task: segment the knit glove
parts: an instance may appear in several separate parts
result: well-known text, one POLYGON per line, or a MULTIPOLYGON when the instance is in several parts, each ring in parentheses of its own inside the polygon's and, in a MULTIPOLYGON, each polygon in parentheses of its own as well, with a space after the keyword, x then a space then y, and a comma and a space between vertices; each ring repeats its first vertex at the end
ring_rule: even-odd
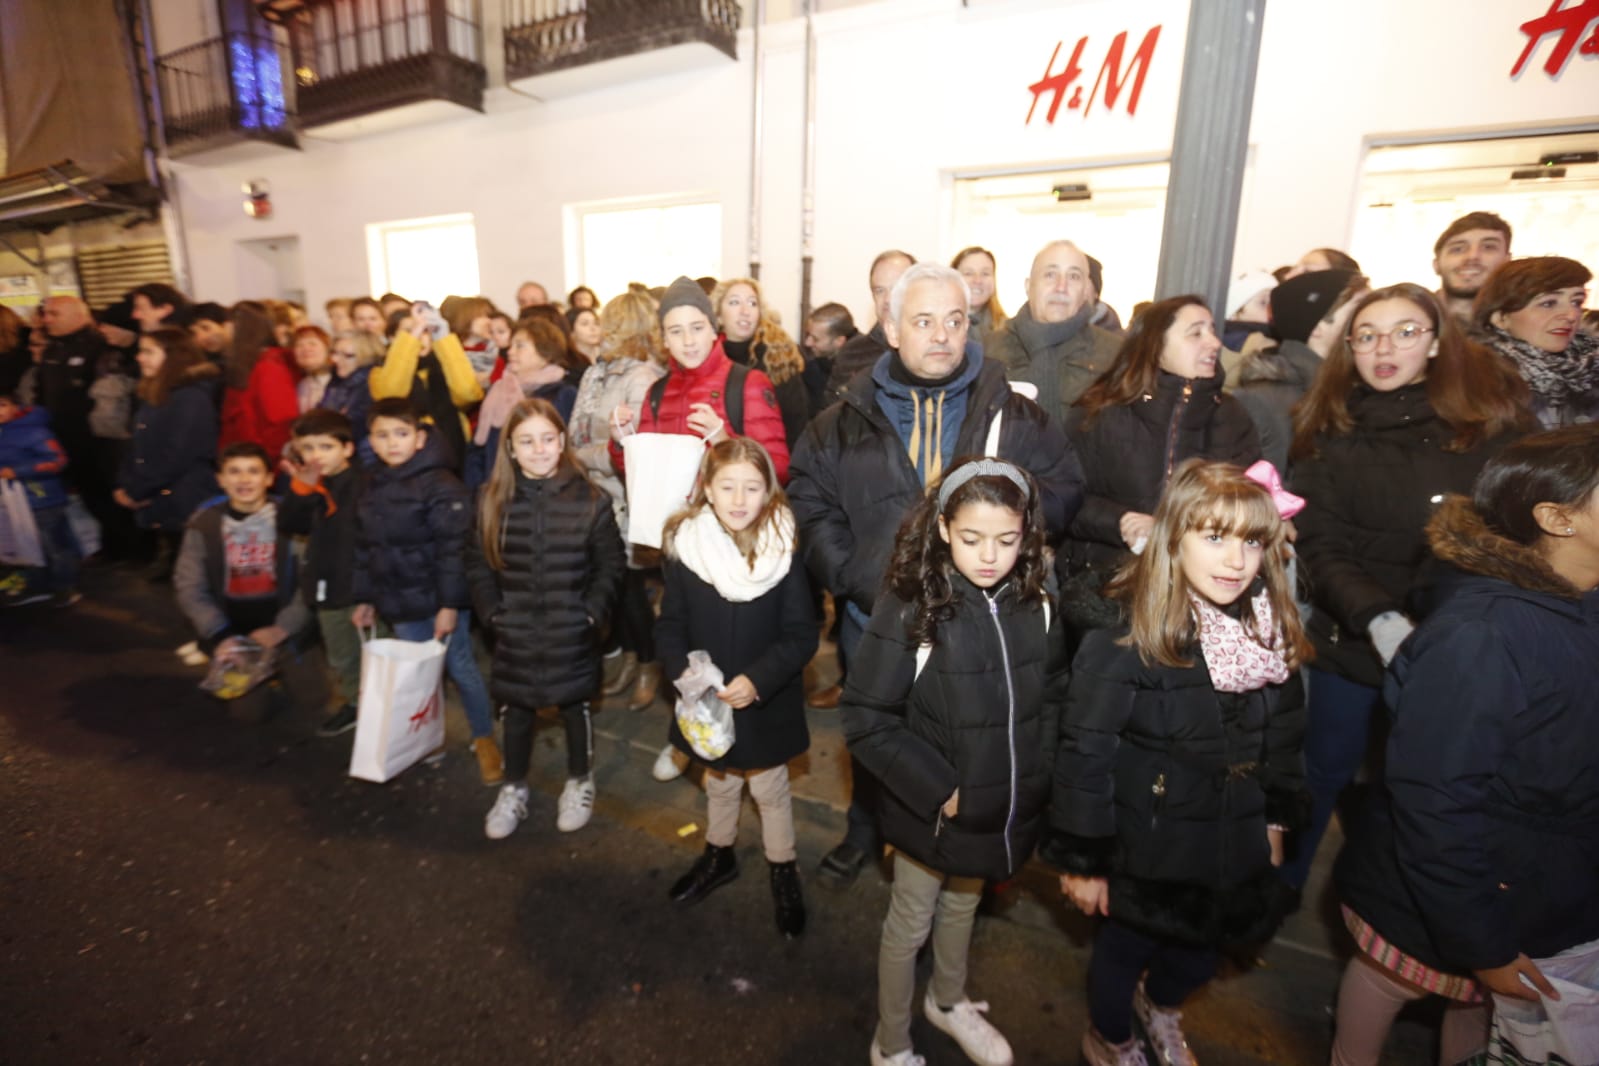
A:
POLYGON ((1414 624, 1400 612, 1388 611, 1377 616, 1369 623, 1368 634, 1384 666, 1388 665, 1404 641, 1414 630, 1414 624))

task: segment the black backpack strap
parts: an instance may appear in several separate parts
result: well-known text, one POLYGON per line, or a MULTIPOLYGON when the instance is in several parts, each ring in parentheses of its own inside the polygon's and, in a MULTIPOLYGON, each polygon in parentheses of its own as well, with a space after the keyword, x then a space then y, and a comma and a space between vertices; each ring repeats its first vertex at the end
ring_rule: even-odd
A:
POLYGON ((725 406, 727 417, 732 433, 741 437, 744 433, 744 411, 745 389, 749 368, 743 364, 735 362, 731 364, 725 387, 725 406))
MULTIPOLYGON (((744 410, 744 390, 749 371, 747 366, 735 362, 731 364, 724 388, 724 404, 732 434, 743 435, 744 410)), ((659 423, 659 412, 670 374, 656 380, 651 386, 647 397, 653 423, 659 423)))

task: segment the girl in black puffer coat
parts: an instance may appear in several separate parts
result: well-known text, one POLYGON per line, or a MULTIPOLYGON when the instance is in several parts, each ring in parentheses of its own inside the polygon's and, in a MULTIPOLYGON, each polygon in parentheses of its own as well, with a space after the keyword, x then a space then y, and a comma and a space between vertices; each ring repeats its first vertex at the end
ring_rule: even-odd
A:
MULTIPOLYGON (((734 851, 744 782, 760 809, 764 852, 768 860, 778 928, 789 939, 802 934, 806 919, 798 876, 787 762, 809 749, 801 676, 819 641, 813 603, 803 565, 796 562, 796 526, 767 451, 752 438, 736 437, 718 443, 706 453, 693 503, 669 521, 664 534, 665 590, 656 635, 665 677, 675 681, 686 672, 691 650, 705 651, 725 677, 719 697, 735 710, 735 741, 722 757, 708 761, 706 849, 690 871, 670 888, 673 901, 691 904, 738 875, 734 851)), ((690 745, 674 716, 669 738, 678 751, 704 759, 690 745)))
POLYGON ((1042 857, 1063 870, 1062 888, 1084 913, 1102 915, 1088 977, 1092 1029, 1083 1040, 1083 1058, 1092 1066, 1138 1061, 1134 1014, 1160 1063, 1192 1063, 1180 1025, 1182 1002, 1214 975, 1220 946, 1265 941, 1275 928, 1276 875, 1285 830, 1295 827, 1302 777, 1303 694, 1296 669, 1308 650, 1286 575, 1286 530, 1273 495, 1234 466, 1191 460, 1176 471, 1160 503, 1144 552, 1117 575, 1109 590, 1126 607, 1127 625, 1089 632, 1075 660, 1056 767, 1050 837, 1042 857))
POLYGON ((1347 335, 1331 352, 1297 412, 1289 479, 1293 491, 1309 501, 1296 542, 1314 608, 1308 625, 1317 659, 1308 676, 1307 779, 1313 802, 1310 824, 1281 873, 1294 889, 1304 887, 1316 849, 1342 790, 1351 782, 1366 752, 1369 723, 1380 699, 1383 670, 1433 599, 1435 569, 1424 535, 1425 525, 1446 494, 1466 492, 1483 465, 1530 424, 1526 387, 1510 365, 1466 339, 1432 294, 1418 285, 1402 284, 1370 292, 1355 303, 1347 335))
POLYGON ((535 398, 519 402, 507 419, 490 478, 479 499, 477 534, 469 539, 467 568, 474 608, 496 637, 491 686, 496 702, 505 707, 504 748, 506 782, 485 821, 486 836, 499 840, 512 832, 527 813, 528 776, 537 707, 558 705, 566 727, 568 778, 558 804, 557 828, 567 833, 588 824, 595 791, 591 775, 592 741, 589 702, 599 685, 601 641, 619 592, 626 557, 608 496, 589 482, 568 446, 564 421, 551 403, 535 398))
POLYGON ((1063 625, 1052 613, 1046 582, 1049 566, 1039 491, 1028 473, 1005 460, 968 458, 957 462, 901 526, 887 580, 850 668, 840 709, 851 753, 881 782, 880 833, 896 849, 894 887, 879 954, 879 1021, 871 1051, 873 1063, 911 1061, 910 1025, 917 952, 931 933, 935 969, 922 1007, 929 1021, 955 1038, 975 1062, 1010 1063, 1010 1046, 966 996, 964 984, 973 918, 985 879, 1006 880, 1029 858, 1043 826, 1068 659, 1063 625))

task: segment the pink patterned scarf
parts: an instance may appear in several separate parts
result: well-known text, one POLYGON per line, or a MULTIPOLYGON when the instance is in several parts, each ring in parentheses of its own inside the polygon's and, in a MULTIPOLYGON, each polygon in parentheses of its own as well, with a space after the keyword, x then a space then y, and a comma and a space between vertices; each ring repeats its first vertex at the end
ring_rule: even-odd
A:
POLYGON ((1287 681, 1290 675, 1266 589, 1261 589, 1251 600, 1254 622, 1253 631, 1202 596, 1189 592, 1198 622, 1201 650, 1215 689, 1222 692, 1240 693, 1287 681), (1268 644, 1264 644, 1256 637, 1257 633, 1267 635, 1268 644))

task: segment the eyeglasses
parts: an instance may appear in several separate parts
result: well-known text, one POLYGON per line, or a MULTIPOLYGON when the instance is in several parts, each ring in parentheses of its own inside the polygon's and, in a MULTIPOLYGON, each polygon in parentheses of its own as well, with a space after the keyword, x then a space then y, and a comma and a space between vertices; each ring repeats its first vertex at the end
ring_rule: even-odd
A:
POLYGON ((1405 351, 1413 348, 1422 342, 1425 335, 1435 332, 1432 328, 1425 327, 1413 322, 1406 322, 1387 332, 1381 332, 1371 329, 1361 329, 1345 338, 1355 353, 1365 353, 1375 350, 1380 340, 1385 337, 1389 338, 1394 351, 1405 351))

